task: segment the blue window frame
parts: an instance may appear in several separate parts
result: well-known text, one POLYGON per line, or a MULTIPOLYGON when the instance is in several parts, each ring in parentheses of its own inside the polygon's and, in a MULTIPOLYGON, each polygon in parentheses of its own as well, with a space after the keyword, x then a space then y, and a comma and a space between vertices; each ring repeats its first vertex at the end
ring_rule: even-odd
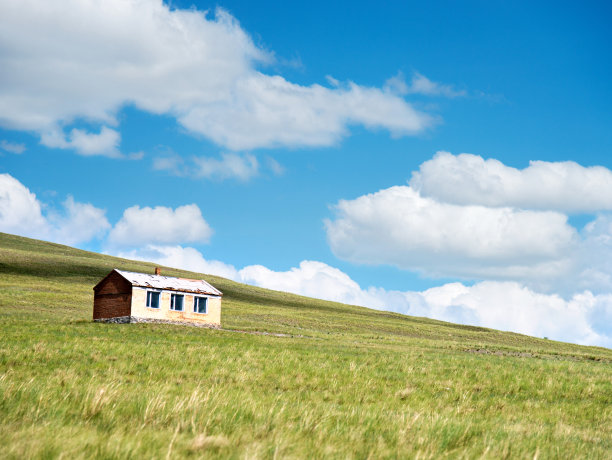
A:
POLYGON ((207 312, 207 300, 209 300, 205 297, 194 297, 194 311, 195 313, 206 314, 207 312))
POLYGON ((159 309, 159 305, 160 293, 155 291, 147 291, 146 303, 146 307, 150 308, 159 309))
POLYGON ((176 311, 183 311, 184 300, 184 296, 180 294, 171 294, 171 298, 170 309, 176 311))

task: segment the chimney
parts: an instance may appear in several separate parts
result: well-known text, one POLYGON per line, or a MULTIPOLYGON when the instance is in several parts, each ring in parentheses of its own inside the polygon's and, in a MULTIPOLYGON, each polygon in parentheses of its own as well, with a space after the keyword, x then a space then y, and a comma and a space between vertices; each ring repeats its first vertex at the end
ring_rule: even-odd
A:
POLYGON ((161 275, 161 268, 157 267, 155 269, 155 275, 161 275))

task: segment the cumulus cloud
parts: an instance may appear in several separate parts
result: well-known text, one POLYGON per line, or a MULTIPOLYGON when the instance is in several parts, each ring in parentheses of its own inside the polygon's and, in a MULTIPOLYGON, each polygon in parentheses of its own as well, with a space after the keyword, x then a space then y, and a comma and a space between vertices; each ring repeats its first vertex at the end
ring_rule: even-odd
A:
POLYGON ((418 133, 432 125, 432 117, 415 109, 398 94, 378 88, 366 87, 350 82, 330 88, 315 84, 307 86, 292 83, 280 76, 264 74, 259 68, 272 61, 271 54, 256 45, 231 15, 219 9, 211 16, 205 11, 173 9, 159 0, 110 0, 103 2, 21 0, 0 2, 0 69, 0 125, 6 128, 38 132, 45 145, 73 149, 84 154, 102 154, 113 156, 119 140, 117 132, 108 126, 118 126, 117 113, 123 106, 132 105, 147 112, 173 116, 187 131, 204 136, 233 151, 276 146, 325 146, 338 142, 354 123, 372 129, 385 129, 395 136, 418 133), (99 135, 75 130, 66 137, 63 131, 79 118, 102 126, 99 135))
POLYGON ((359 285, 346 274, 340 270, 321 262, 304 260, 296 267, 284 272, 274 271, 261 265, 254 265, 248 266, 239 271, 239 278, 242 282, 270 289, 289 292, 302 295, 351 304, 382 308, 383 304, 378 298, 360 289, 359 285))
POLYGON ((212 234, 212 230, 203 217, 199 208, 195 203, 178 207, 174 209, 168 207, 158 206, 153 208, 133 206, 125 210, 122 217, 113 227, 108 237, 108 242, 111 246, 126 247, 143 247, 149 244, 162 244, 193 243, 197 242, 204 243, 208 241, 212 234))
POLYGON ((324 263, 315 261, 302 261, 298 266, 285 271, 275 271, 261 265, 247 266, 239 270, 223 262, 205 259, 195 248, 175 246, 171 247, 149 246, 149 247, 116 254, 122 257, 151 261, 168 266, 216 275, 257 286, 317 298, 418 316, 423 316, 456 323, 476 325, 589 345, 612 346, 612 294, 595 295, 588 290, 571 295, 567 299, 555 294, 543 294, 515 282, 484 281, 470 286, 460 283, 451 283, 421 291, 391 291, 375 287, 363 288, 345 273, 324 263))
POLYGON ((19 155, 23 153, 26 149, 25 144, 21 143, 17 143, 11 142, 5 140, 1 140, 0 143, 0 150, 10 153, 19 155))
POLYGON ((422 196, 410 186, 397 186, 351 200, 342 200, 335 206, 336 218, 325 222, 328 241, 334 254, 343 259, 366 264, 392 264, 401 268, 421 271, 434 275, 486 278, 525 278, 533 276, 555 276, 567 269, 568 257, 576 244, 577 232, 567 222, 567 217, 560 213, 516 210, 511 208, 490 208, 482 206, 460 206, 441 202, 422 196))
POLYGON ((41 204, 33 193, 19 181, 8 174, 0 174, 0 229, 4 232, 11 233, 35 235, 42 230, 46 230, 47 223, 42 215, 41 204))
POLYGON ((421 164, 418 172, 414 172, 410 181, 411 187, 420 192, 422 196, 433 198, 440 201, 459 205, 508 206, 526 209, 554 210, 579 213, 612 210, 612 171, 602 166, 585 167, 571 161, 559 162, 531 161, 529 166, 523 169, 510 167, 495 159, 485 159, 480 156, 469 154, 454 155, 448 152, 438 152, 432 159, 421 164))
MULTIPOLYGON (((19 181, 8 174, 0 174, 0 231, 72 245, 78 244, 101 238, 108 234, 106 242, 110 247, 119 248, 131 247, 150 248, 145 254, 163 254, 153 251, 164 245, 179 243, 207 243, 213 231, 204 219, 198 206, 194 204, 180 206, 175 209, 159 206, 155 208, 134 206, 125 210, 121 218, 112 228, 105 215, 105 211, 90 204, 77 202, 72 196, 68 196, 59 209, 40 202, 34 193, 19 181)), ((188 251, 182 261, 190 262, 190 257, 199 262, 198 256, 188 251)), ((177 249, 167 255, 175 255, 181 252, 177 249)))
POLYGON ((60 210, 50 209, 47 213, 43 213, 43 206, 33 193, 19 181, 8 174, 0 174, 0 231, 53 241, 60 243, 74 245, 102 237, 111 226, 105 216, 105 211, 90 204, 75 202, 72 197, 68 197, 60 210))
POLYGON ((71 195, 63 202, 63 212, 59 213, 55 212, 50 212, 48 216, 48 221, 52 229, 50 235, 50 239, 54 241, 69 245, 73 245, 90 241, 95 238, 100 238, 105 235, 110 228, 110 224, 106 218, 104 210, 97 208, 91 204, 75 202, 71 195))
POLYGON ((85 156, 99 155, 111 157, 121 157, 118 147, 120 143, 120 133, 103 125, 99 133, 89 133, 83 130, 77 129, 73 129, 67 138, 62 131, 58 129, 54 129, 42 133, 40 143, 48 147, 65 149, 72 148, 78 153, 85 156))

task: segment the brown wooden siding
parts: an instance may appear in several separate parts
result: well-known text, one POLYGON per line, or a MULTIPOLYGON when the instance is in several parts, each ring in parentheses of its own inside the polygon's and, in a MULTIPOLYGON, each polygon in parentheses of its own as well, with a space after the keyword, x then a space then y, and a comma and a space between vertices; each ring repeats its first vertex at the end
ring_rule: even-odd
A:
POLYGON ((129 316, 131 313, 131 298, 132 288, 131 284, 120 275, 113 271, 94 288, 94 300, 93 319, 110 318, 124 316, 129 316))
POLYGON ((94 294, 94 300, 93 319, 111 318, 125 316, 130 316, 131 312, 131 293, 129 294, 94 294))

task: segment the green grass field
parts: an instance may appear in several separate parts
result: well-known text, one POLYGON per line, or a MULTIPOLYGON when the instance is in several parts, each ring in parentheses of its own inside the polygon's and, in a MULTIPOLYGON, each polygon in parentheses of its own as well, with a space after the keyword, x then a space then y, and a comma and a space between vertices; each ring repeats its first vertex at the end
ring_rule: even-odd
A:
MULTIPOLYGON (((612 458, 612 350, 568 344, 487 329, 453 324, 312 299, 244 285, 212 276, 202 276, 224 292, 221 330, 157 324, 112 325, 92 323, 93 286, 113 268, 152 273, 154 266, 0 233, 0 458, 9 458, 323 458, 612 458), (235 332, 271 332, 282 336, 235 332)), ((165 269, 164 274, 202 278, 196 273, 165 269)))

